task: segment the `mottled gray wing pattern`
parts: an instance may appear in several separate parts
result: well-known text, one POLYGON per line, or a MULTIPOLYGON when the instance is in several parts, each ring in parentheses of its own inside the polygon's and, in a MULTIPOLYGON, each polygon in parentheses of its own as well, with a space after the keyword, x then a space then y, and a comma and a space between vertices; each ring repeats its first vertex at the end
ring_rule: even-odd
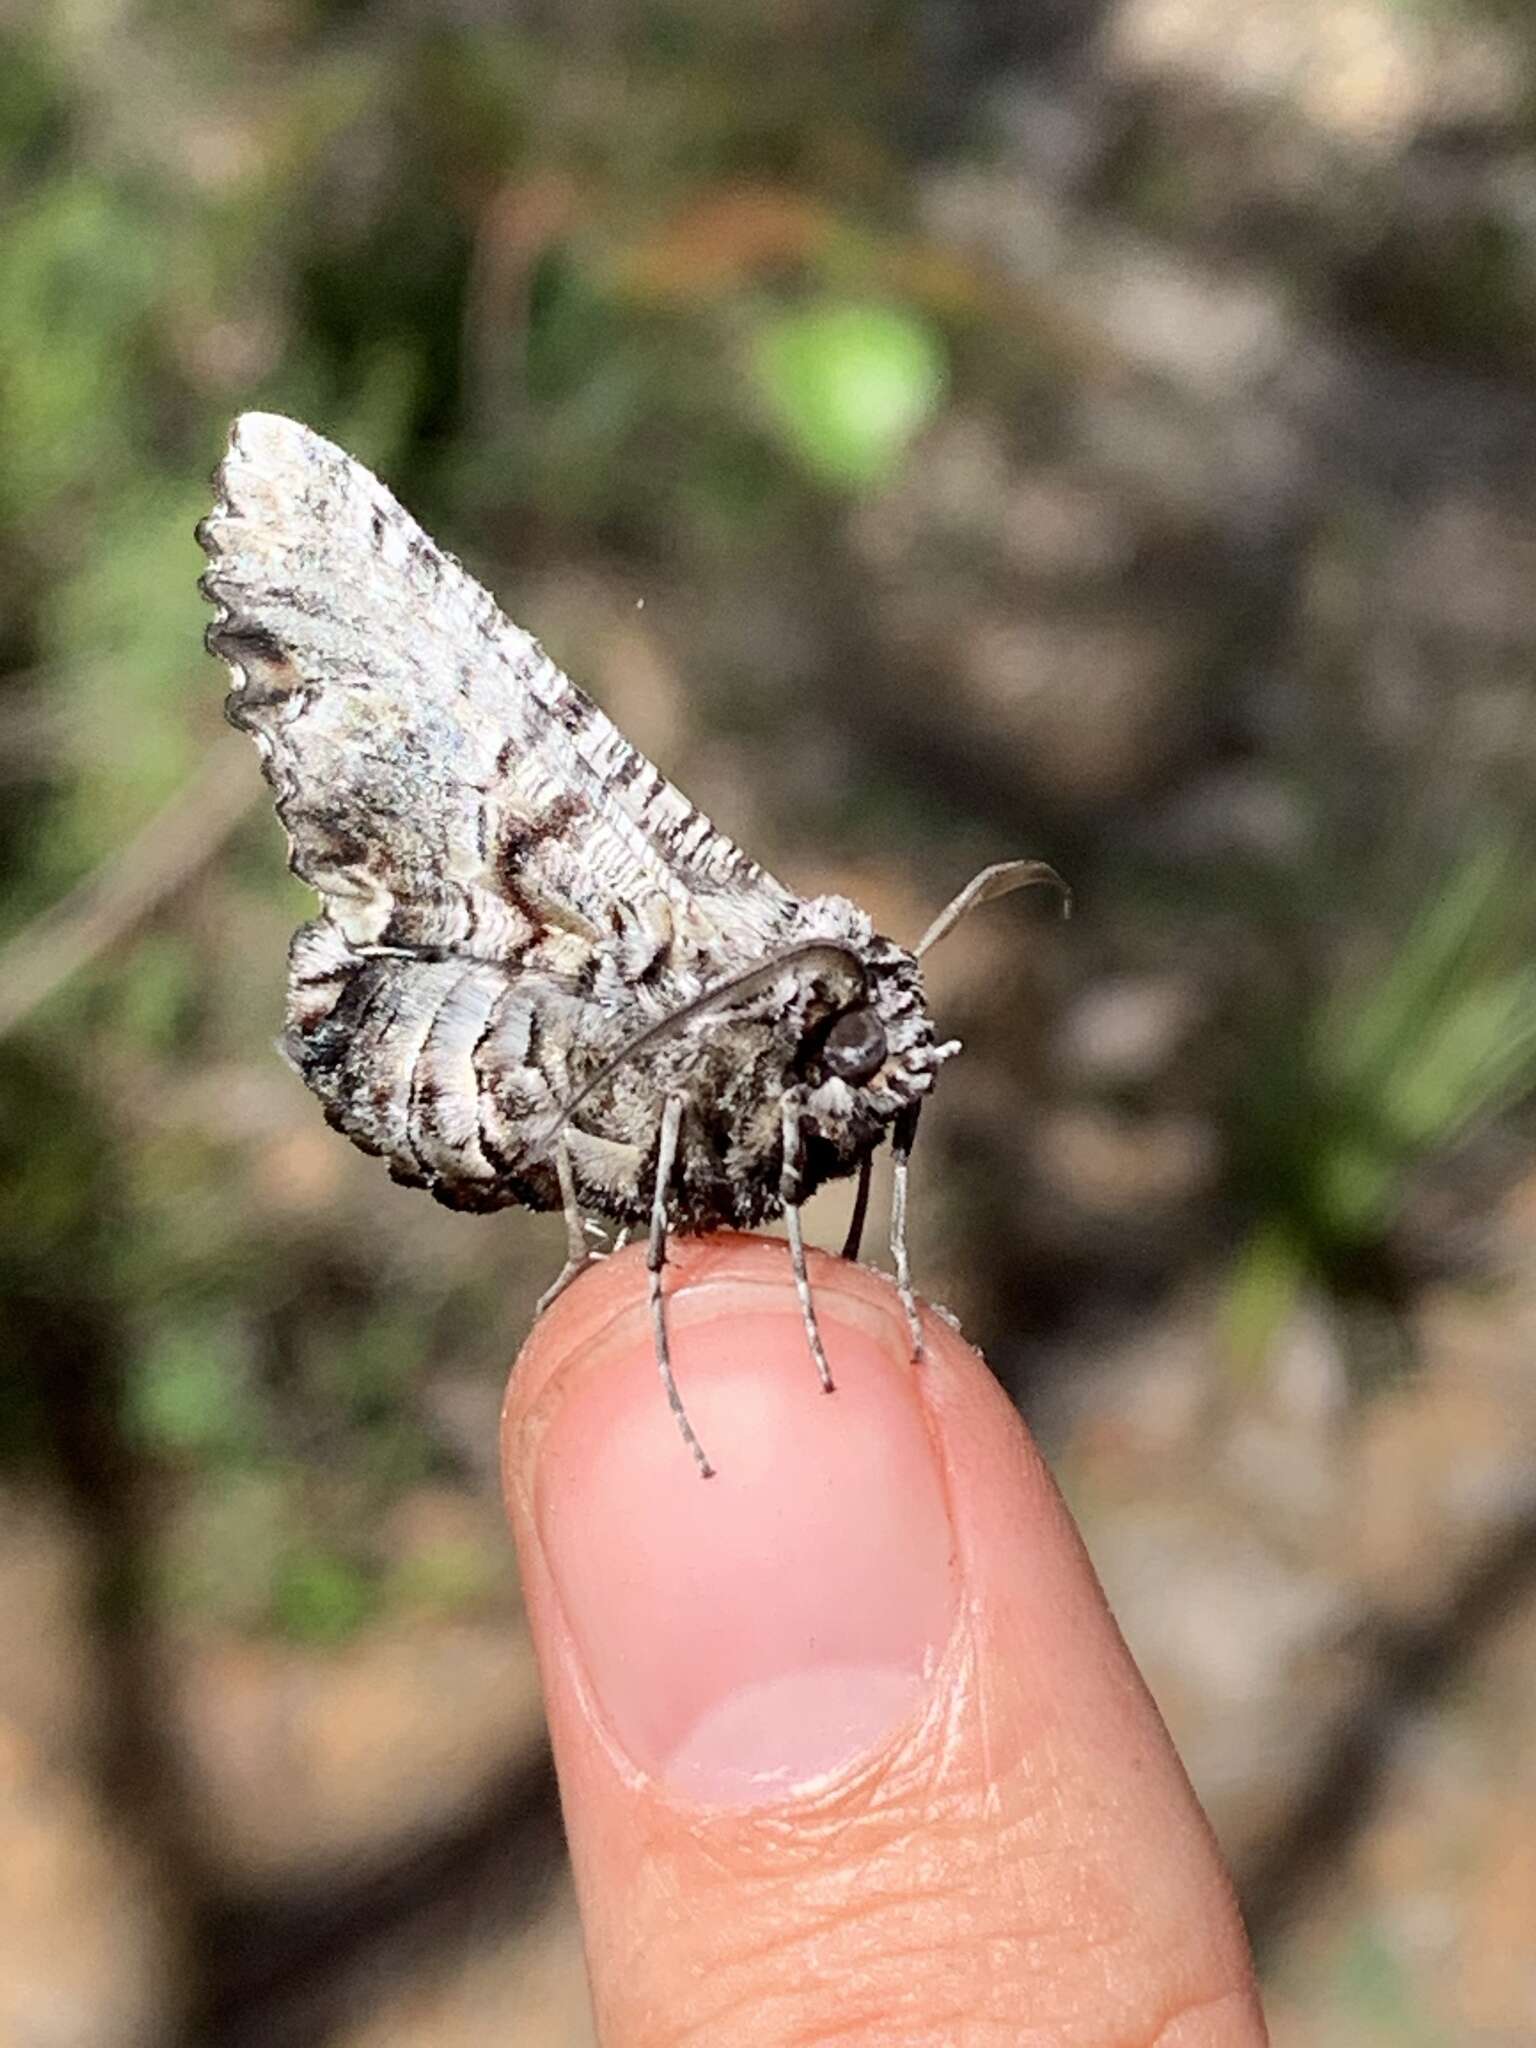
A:
POLYGON ((795 899, 728 840, 644 758, 451 556, 439 550, 370 471, 300 423, 253 412, 235 421, 214 508, 198 532, 211 563, 202 586, 218 611, 208 643, 233 671, 229 716, 256 738, 291 843, 293 868, 321 894, 326 917, 353 952, 396 948, 521 966, 590 981, 596 947, 626 982, 691 983, 719 959, 761 956, 794 915, 795 899))

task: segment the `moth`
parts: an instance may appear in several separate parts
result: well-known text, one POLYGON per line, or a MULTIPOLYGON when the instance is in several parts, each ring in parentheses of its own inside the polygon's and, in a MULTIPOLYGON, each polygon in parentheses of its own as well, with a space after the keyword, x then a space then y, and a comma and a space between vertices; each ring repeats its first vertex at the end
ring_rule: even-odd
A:
POLYGON ((876 933, 864 911, 837 894, 801 899, 720 834, 362 465, 301 423, 253 412, 236 419, 198 539, 210 562, 200 586, 217 613, 205 638, 233 677, 226 715, 254 739, 290 842, 290 866, 317 894, 320 912, 292 938, 283 1050, 338 1131, 450 1208, 562 1210, 567 1258, 541 1309, 595 1257, 585 1216, 648 1232, 649 1308, 665 1397, 702 1474, 712 1472, 673 1379, 662 1282, 669 1233, 753 1226, 782 1212, 809 1349, 824 1388, 833 1386, 808 1277, 799 1208, 823 1182, 857 1173, 859 1186, 845 1256, 858 1256, 874 1152, 889 1136, 894 1158, 892 1258, 916 1358, 923 1344, 906 1245, 908 1166, 921 1106, 958 1043, 937 1037, 918 962, 972 905, 1016 887, 1059 879, 1042 862, 1005 862, 979 873, 909 951, 876 933))

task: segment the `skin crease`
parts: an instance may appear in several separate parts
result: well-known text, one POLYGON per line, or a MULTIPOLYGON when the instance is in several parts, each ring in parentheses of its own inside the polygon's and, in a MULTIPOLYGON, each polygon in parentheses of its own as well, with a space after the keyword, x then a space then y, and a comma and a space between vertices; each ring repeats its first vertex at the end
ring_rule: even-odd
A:
MULTIPOLYGON (((809 1364, 782 1243, 730 1236, 673 1242, 667 1272, 669 1316, 685 1399, 723 1474, 705 1483, 691 1471, 654 1378, 642 1256, 632 1248, 578 1280, 536 1328, 512 1377, 503 1417, 507 1499, 545 1688, 603 2048, 787 2048, 788 2043, 903 2044, 903 2048, 1250 2048, 1266 2039, 1244 1936, 1213 1839, 1043 1462, 984 1364, 942 1320, 925 1313, 927 1359, 912 1366, 891 1284, 871 1271, 813 1254, 812 1283, 840 1394, 805 1393, 809 1364), (853 1496, 901 1477, 920 1523, 926 1487, 949 1527, 944 1580, 920 1581, 938 1650, 855 1755, 796 1790, 770 1787, 728 1805, 699 1803, 674 1781, 665 1689, 636 1709, 634 1657, 610 1647, 633 1614, 602 1615, 604 1561, 669 1541, 668 1517, 705 1580, 716 1563, 698 1530, 745 1542, 745 1570, 766 1570, 751 1518, 763 1512, 790 1544, 836 1508, 839 1473, 853 1496), (899 1472, 859 1449, 884 1414, 899 1472), (910 1465, 933 1456, 937 1485, 910 1465)), ((691 1612, 684 1597, 657 1610, 680 1664, 718 1654, 710 1616, 743 1634, 728 1654, 751 1655, 751 1629, 776 1627, 771 1573, 742 1600, 691 1612)), ((869 1613, 848 1620, 857 1631, 881 1629, 878 1532, 869 1613)), ((842 1541, 827 1555, 828 1600, 841 1602, 842 1541)), ((786 1604, 821 1593, 801 1580, 786 1604)))

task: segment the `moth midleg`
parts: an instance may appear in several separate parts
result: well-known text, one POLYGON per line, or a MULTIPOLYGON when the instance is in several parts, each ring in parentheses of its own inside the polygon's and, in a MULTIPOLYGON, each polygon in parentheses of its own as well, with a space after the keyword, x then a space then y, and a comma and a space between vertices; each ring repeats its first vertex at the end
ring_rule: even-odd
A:
POLYGON ((793 1276, 800 1303, 807 1340, 824 1392, 836 1391, 815 1314, 806 1260, 800 1212, 803 1161, 799 1102, 792 1092, 785 1094, 781 1105, 782 1157, 779 1190, 787 1228, 793 1276))
POLYGON ((650 1228, 647 1251, 648 1289, 657 1364, 669 1405, 684 1440, 693 1454, 703 1478, 713 1476, 713 1468, 688 1418, 673 1375, 662 1288, 662 1272, 666 1263, 667 1197, 676 1161, 684 1099, 673 1094, 666 1098, 658 1137, 650 1228))
POLYGON ((906 1318, 911 1338, 913 1361, 921 1361, 924 1350, 923 1333, 911 1280, 907 1238, 908 1179, 910 1157, 917 1127, 920 1104, 914 1103, 900 1113, 894 1127, 892 1141, 894 1176, 890 1230, 890 1240, 898 1293, 906 1318))
POLYGON ((860 1160, 857 1188, 852 1216, 841 1254, 844 1259, 854 1262, 858 1260, 867 1215, 871 1183, 874 1147, 870 1147, 860 1160))
POLYGON ((555 1161, 567 1235, 566 1259, 555 1280, 539 1299, 535 1313, 543 1314, 553 1302, 589 1264, 593 1263, 595 1256, 588 1242, 580 1209, 568 1140, 563 1130, 555 1141, 555 1161))

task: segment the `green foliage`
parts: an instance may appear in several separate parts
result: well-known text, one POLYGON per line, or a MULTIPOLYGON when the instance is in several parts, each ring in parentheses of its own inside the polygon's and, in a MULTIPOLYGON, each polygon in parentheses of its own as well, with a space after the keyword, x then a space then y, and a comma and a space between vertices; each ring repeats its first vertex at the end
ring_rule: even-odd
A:
POLYGON ((1308 1278, 1334 1284, 1386 1248, 1416 1172, 1454 1146, 1473 1127, 1536 1091, 1536 966, 1530 964, 1536 912, 1528 858, 1504 839, 1471 846, 1424 901, 1385 966, 1376 974, 1348 974, 1279 1051, 1271 1044, 1254 1079, 1246 1175, 1248 1191, 1265 1216, 1239 1257, 1229 1296, 1228 1327, 1238 1357, 1257 1358, 1308 1278))
POLYGON ((14 30, 0 30, 0 160, 15 173, 45 162, 62 139, 65 122, 63 94, 41 37, 14 30))
POLYGON ((827 483, 855 492, 869 490, 887 479, 903 459, 915 435, 931 420, 943 398, 946 380, 943 348, 933 328, 911 314, 888 305, 825 303, 778 314, 764 322, 756 338, 752 365, 771 415, 789 447, 814 475, 827 483))
POLYGON ((484 1549, 466 1541, 439 1543, 408 1558, 390 1574, 382 1594, 390 1611, 442 1617, 460 1615, 482 1603, 497 1591, 505 1570, 500 1560, 493 1560, 484 1549))
POLYGON ((1379 1231, 1394 1201, 1392 1166, 1457 1138, 1472 1118, 1500 1108, 1536 1081, 1536 968, 1529 960, 1536 911, 1525 853, 1502 841, 1470 848, 1423 904, 1384 973, 1363 989, 1342 993, 1325 1008, 1316 1028, 1316 1062, 1328 1093, 1339 1105, 1360 1104, 1353 1120, 1358 1130, 1377 1129, 1377 1143, 1361 1135, 1342 1147, 1319 1191, 1326 1211, 1342 1233, 1379 1231))
POLYGON ((89 500, 128 471, 149 401, 139 371, 143 340, 157 297, 164 252, 160 223, 131 197, 92 174, 83 172, 41 184, 15 203, 0 233, 0 522, 33 548, 53 533, 65 493, 84 492, 89 500))
POLYGON ((279 1631, 295 1640, 319 1647, 334 1646, 356 1634, 376 1609, 376 1590, 366 1574, 351 1560, 336 1552, 306 1547, 292 1550, 280 1563, 273 1591, 273 1618, 279 1631))
POLYGON ((1350 1929, 1340 1945, 1333 1967, 1340 2014, 1361 2030, 1354 2037, 1362 2048, 1452 2048, 1445 2031, 1423 2010, 1412 1969, 1379 1926, 1363 1920, 1350 1929))
POLYGON ((103 503, 94 529, 98 545, 49 589, 36 614, 37 649, 70 693, 71 731, 67 755, 70 777, 39 846, 39 866, 52 890, 77 877, 126 841, 188 776, 214 729, 198 647, 200 620, 191 532, 204 496, 194 478, 172 484, 155 479, 130 481, 103 503))
POLYGON ((169 929, 145 933, 132 948, 132 971, 115 976, 109 985, 116 1028, 126 1045, 150 1057, 172 1058, 193 1035, 194 1019, 204 1000, 199 956, 185 936, 169 929))
POLYGON ((140 1348, 125 1400, 125 1423, 131 1435, 156 1454, 224 1460, 250 1450, 255 1431, 255 1418, 241 1360, 232 1348, 228 1331, 213 1324, 202 1328, 189 1321, 172 1324, 140 1348))
POLYGON ((296 1474, 276 1463, 248 1470, 221 1458, 214 1463, 215 1485, 196 1485, 196 1465, 190 1454, 181 1466, 187 1482, 180 1513, 161 1544, 157 1558, 156 1597, 181 1623, 258 1633, 274 1629, 273 1595, 281 1561, 293 1547, 295 1515, 303 1493, 296 1474))

